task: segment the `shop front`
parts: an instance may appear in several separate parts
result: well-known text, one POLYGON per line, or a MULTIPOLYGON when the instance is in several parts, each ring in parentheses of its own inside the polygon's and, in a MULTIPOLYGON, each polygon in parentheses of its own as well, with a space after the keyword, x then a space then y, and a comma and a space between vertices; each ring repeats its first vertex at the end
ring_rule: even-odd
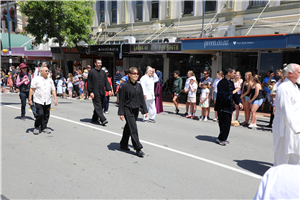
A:
POLYGON ((196 38, 182 39, 182 47, 183 53, 195 53, 199 54, 212 53, 212 77, 215 78, 215 73, 220 70, 223 70, 229 67, 233 67, 243 75, 248 71, 255 72, 263 77, 269 69, 270 70, 274 71, 282 68, 283 64, 293 62, 299 63, 300 45, 300 34, 273 34, 271 35, 264 35, 244 36, 232 37, 210 38, 196 38))

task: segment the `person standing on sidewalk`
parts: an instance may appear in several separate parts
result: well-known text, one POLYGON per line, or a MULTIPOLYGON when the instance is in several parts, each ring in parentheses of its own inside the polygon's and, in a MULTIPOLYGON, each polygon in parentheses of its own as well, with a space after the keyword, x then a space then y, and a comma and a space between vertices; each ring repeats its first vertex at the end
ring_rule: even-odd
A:
POLYGON ((188 92, 188 96, 187 101, 189 107, 190 105, 190 114, 185 117, 188 118, 194 119, 195 117, 196 107, 197 109, 196 104, 196 96, 198 85, 196 82, 196 80, 195 76, 191 76, 188 80, 189 80, 188 92))
MULTIPOLYGON (((109 114, 108 110, 109 108, 110 92, 106 91, 105 92, 105 97, 104 112, 105 114, 109 114)), ((109 73, 107 69, 103 70, 105 71, 108 81, 112 89, 112 95, 114 95, 114 92, 111 79, 109 76, 109 73)))
POLYGON ((140 82, 141 85, 143 90, 145 102, 146 102, 147 107, 149 115, 149 118, 143 117, 143 121, 147 121, 151 123, 155 123, 156 111, 155 99, 154 88, 155 83, 159 80, 157 75, 152 67, 148 66, 145 75, 141 77, 140 82))
MULTIPOLYGON (((29 75, 27 71, 28 70, 28 66, 23 63, 20 64, 20 68, 21 72, 18 75, 16 79, 16 86, 19 87, 19 94, 21 101, 21 120, 25 120, 26 119, 25 117, 26 99, 31 99, 31 96, 29 96, 30 89, 30 85, 32 81, 32 76, 29 75)), ((36 110, 34 104, 33 104, 30 106, 33 113, 34 117, 36 117, 36 110)))
POLYGON ((141 151, 143 147, 139 139, 137 125, 136 123, 140 107, 142 114, 146 115, 145 117, 147 118, 148 112, 147 107, 144 96, 142 87, 137 81, 139 76, 138 69, 132 66, 129 70, 129 81, 125 82, 120 90, 120 99, 118 113, 119 116, 122 121, 127 120, 123 130, 123 134, 122 138, 120 142, 120 148, 124 150, 129 151, 128 145, 129 137, 131 137, 132 144, 135 150, 138 157, 143 157, 145 152, 141 151))
POLYGON ((236 94, 237 90, 235 90, 234 83, 230 80, 235 77, 235 70, 231 68, 229 68, 225 70, 225 78, 224 78, 218 83, 217 88, 218 93, 217 94, 216 106, 215 109, 216 109, 218 113, 219 125, 220 133, 216 141, 221 145, 224 146, 230 142, 228 141, 227 140, 229 134, 231 123, 232 118, 232 114, 234 110, 233 101, 238 105, 239 105, 242 110, 243 106, 240 97, 236 94))
POLYGON ((94 65, 95 63, 95 68, 94 68, 89 71, 88 78, 88 85, 87 83, 89 96, 91 97, 93 102, 94 110, 92 118, 92 123, 99 123, 99 117, 102 124, 103 125, 107 124, 108 122, 103 113, 103 107, 105 95, 105 90, 110 92, 109 93, 111 97, 112 93, 111 90, 112 90, 107 78, 105 71, 101 69, 102 67, 102 62, 100 59, 96 59, 94 65))
POLYGON ((300 165, 300 120, 299 116, 300 110, 300 93, 296 83, 300 83, 300 65, 291 63, 284 68, 285 74, 286 79, 280 85, 277 90, 276 95, 275 102, 275 114, 273 126, 272 130, 273 134, 274 152, 274 166, 285 164, 293 164, 300 165))
POLYGON ((31 87, 30 89, 28 102, 31 107, 33 104, 31 96, 33 95, 33 99, 35 104, 36 110, 36 119, 34 125, 34 129, 33 133, 36 135, 40 134, 39 129, 41 126, 41 132, 44 133, 50 134, 51 132, 47 127, 48 121, 50 116, 51 100, 51 91, 55 101, 55 106, 59 105, 58 104, 55 87, 52 79, 48 77, 48 75, 49 71, 47 67, 42 66, 40 70, 41 76, 37 76, 32 79, 31 87))
POLYGON ((183 78, 179 77, 180 73, 178 70, 175 70, 174 73, 174 77, 175 79, 173 83, 172 96, 173 100, 172 100, 174 104, 176 109, 175 110, 175 114, 178 114, 179 113, 178 104, 178 99, 180 96, 180 94, 182 86, 182 79, 183 78))
MULTIPOLYGON (((208 88, 211 88, 212 82, 213 84, 213 80, 210 76, 210 72, 208 70, 204 70, 203 73, 203 78, 200 79, 200 81, 199 85, 200 89, 203 89, 204 88, 204 84, 207 83, 208 83, 208 88)), ((208 104, 210 105, 211 93, 211 89, 210 91, 208 100, 208 104)), ((207 118, 209 119, 210 110, 210 106, 208 110, 208 114, 207 118)))
MULTIPOLYGON (((187 115, 188 117, 189 113, 188 115, 190 104, 190 102, 188 102, 188 98, 190 83, 190 78, 191 76, 195 76, 194 72, 190 70, 190 71, 187 72, 187 76, 184 89, 186 98, 186 110, 185 115, 187 115)), ((191 107, 190 109, 192 109, 191 107)), ((191 111, 190 113, 192 113, 191 111)))

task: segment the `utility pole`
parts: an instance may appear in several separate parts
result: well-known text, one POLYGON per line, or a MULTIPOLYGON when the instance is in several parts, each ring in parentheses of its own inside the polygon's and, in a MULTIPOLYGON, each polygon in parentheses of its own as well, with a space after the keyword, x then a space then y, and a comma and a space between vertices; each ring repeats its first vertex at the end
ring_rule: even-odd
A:
POLYGON ((203 38, 204 32, 204 25, 205 13, 205 9, 206 1, 204 0, 201 2, 203 3, 202 7, 203 9, 203 13, 202 26, 201 38, 203 38))

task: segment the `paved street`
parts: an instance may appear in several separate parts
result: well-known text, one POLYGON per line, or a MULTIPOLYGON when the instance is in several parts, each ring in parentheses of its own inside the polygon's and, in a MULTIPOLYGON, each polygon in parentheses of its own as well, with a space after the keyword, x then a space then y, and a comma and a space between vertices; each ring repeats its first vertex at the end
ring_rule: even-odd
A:
MULTIPOLYGON (((52 104, 51 117, 47 126, 53 131, 49 134, 33 135, 33 116, 30 111, 26 111, 27 121, 20 120, 20 100, 18 94, 13 94, 1 94, 2 126, 2 196, 8 199, 149 199, 249 199, 253 198, 259 185, 262 175, 273 164, 272 137, 271 129, 263 129, 253 130, 243 127, 232 127, 229 138, 230 144, 224 147, 214 143, 219 131, 218 124, 212 121, 204 122, 188 119, 181 115, 172 114, 174 106, 164 105, 165 112, 157 115, 155 124, 142 122, 140 114, 138 124, 140 138, 144 147, 145 157, 141 158, 137 157, 132 147, 130 152, 126 152, 119 149, 119 144, 124 124, 117 115, 117 106, 112 103, 116 100, 111 98, 110 113, 106 115, 108 122, 107 126, 97 125, 90 123, 93 107, 91 101, 70 100, 58 98, 59 106, 52 104)), ((259 115, 258 122, 259 126, 267 125, 269 119, 259 115)), ((179 112, 184 114, 185 108, 181 107, 179 112)), ((243 115, 239 118, 243 122, 243 115)), ((200 115, 199 108, 196 114, 200 115)))

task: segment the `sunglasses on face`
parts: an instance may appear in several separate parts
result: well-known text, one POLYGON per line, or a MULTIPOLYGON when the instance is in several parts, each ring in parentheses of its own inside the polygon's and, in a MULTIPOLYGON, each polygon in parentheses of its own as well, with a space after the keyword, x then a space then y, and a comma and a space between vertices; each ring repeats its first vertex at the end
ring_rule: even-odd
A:
POLYGON ((136 72, 130 74, 134 75, 140 75, 136 72))
POLYGON ((209 73, 204 73, 202 74, 207 75, 209 73))

